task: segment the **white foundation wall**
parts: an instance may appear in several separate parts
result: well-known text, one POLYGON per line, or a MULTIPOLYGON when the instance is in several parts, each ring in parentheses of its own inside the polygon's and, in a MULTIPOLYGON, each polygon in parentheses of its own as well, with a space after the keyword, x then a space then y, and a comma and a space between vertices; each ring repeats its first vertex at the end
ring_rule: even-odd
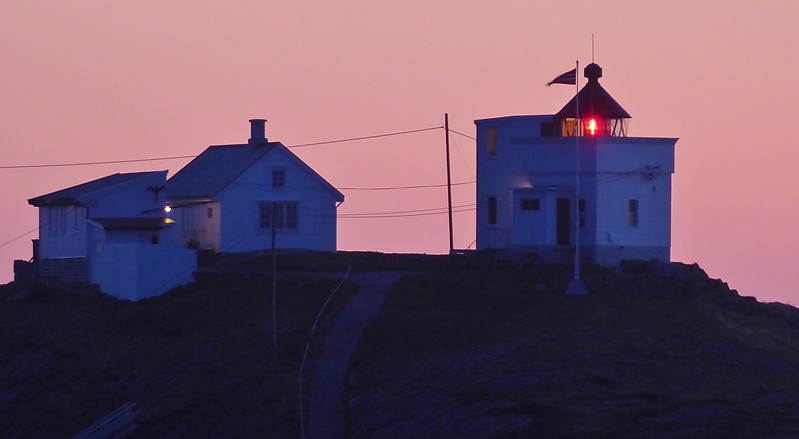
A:
POLYGON ((149 297, 157 296, 179 286, 193 282, 193 275, 197 268, 196 252, 192 250, 160 245, 128 243, 106 243, 100 252, 92 255, 90 262, 91 266, 91 283, 97 284, 104 293, 125 300, 136 301, 149 297))

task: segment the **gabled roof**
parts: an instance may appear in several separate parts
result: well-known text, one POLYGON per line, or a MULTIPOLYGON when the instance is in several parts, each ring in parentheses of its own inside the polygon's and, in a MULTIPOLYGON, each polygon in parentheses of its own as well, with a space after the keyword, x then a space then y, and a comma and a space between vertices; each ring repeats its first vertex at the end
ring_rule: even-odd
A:
POLYGON ((581 119, 591 117, 597 117, 603 119, 610 119, 631 118, 630 114, 600 85, 598 80, 602 75, 602 69, 597 64, 591 63, 584 69, 585 77, 588 78, 588 83, 579 91, 577 96, 573 98, 555 115, 555 119, 575 118, 577 102, 579 97, 579 116, 581 119))
POLYGON ((270 142, 266 144, 255 144, 219 145, 211 146, 184 167, 168 180, 168 197, 173 200, 184 199, 211 199, 231 184, 246 171, 268 154, 278 149, 283 150, 301 169, 310 174, 325 188, 333 192, 337 199, 343 201, 343 196, 340 192, 300 159, 279 142, 270 142))
POLYGON ((150 172, 120 173, 111 175, 47 194, 32 198, 28 200, 29 204, 38 207, 52 205, 81 205, 79 198, 84 197, 98 191, 135 180, 142 177, 160 173, 165 171, 152 171, 150 172))

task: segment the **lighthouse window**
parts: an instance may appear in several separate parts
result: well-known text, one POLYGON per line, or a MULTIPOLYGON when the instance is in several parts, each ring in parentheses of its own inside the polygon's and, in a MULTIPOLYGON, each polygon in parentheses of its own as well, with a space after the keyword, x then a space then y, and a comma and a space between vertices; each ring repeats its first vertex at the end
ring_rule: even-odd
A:
POLYGON ((638 199, 630 199, 629 202, 629 219, 628 219, 630 227, 637 227, 639 222, 639 218, 638 199))
POLYGON ((497 198, 494 196, 489 196, 488 199, 488 216, 487 220, 489 225, 497 225, 497 198))
POLYGON ((537 199, 522 199, 521 202, 521 210, 524 211, 536 211, 540 210, 540 199, 535 198, 537 199))
POLYGON ((495 156, 497 153, 497 127, 487 127, 486 130, 486 141, 488 154, 491 156, 495 156))
POLYGON ((554 137, 555 135, 555 127, 554 123, 550 122, 543 122, 540 126, 540 133, 541 137, 554 137))

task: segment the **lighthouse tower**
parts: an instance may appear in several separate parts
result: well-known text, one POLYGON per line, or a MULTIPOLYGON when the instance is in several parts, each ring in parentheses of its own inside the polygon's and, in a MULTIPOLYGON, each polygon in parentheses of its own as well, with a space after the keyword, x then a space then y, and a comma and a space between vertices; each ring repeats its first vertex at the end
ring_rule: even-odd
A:
POLYGON ((670 261, 671 235, 671 179, 674 169, 675 138, 631 137, 629 133, 630 114, 601 86, 602 68, 593 62, 584 68, 587 84, 558 113, 546 115, 519 115, 477 120, 477 249, 535 253, 541 261, 569 262, 578 241, 582 259, 608 266, 615 266, 625 259, 670 261))

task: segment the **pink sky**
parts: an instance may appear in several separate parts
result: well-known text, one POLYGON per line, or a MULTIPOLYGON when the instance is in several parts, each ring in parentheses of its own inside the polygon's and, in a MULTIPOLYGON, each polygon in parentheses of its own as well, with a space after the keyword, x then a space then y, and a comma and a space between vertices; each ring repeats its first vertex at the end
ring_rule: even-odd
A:
MULTIPOLYGON (((268 2, 255 1, 7 2, 0 3, 0 166, 130 159, 198 154, 210 144, 247 142, 250 118, 268 118, 267 136, 288 145, 439 126, 448 111, 452 128, 473 136, 473 119, 518 114, 550 114, 559 110, 573 94, 573 88, 543 86, 556 75, 591 60, 591 33, 596 35, 596 60, 604 69, 603 85, 632 115, 631 136, 679 137, 674 180, 672 260, 698 264, 742 293, 763 300, 799 304, 798 233, 794 223, 799 214, 793 198, 799 161, 792 121, 799 98, 799 61, 795 58, 799 4, 793 0, 760 2, 640 1, 565 2, 382 2, 268 2)), ((436 130, 389 138, 294 149, 299 156, 337 187, 382 187, 445 183, 444 132, 436 130)), ((37 227, 37 212, 26 199, 116 172, 167 169, 175 173, 187 159, 134 164, 36 169, 0 169, 0 204, 4 208, 0 244, 37 227)), ((339 220, 339 249, 439 253, 448 251, 446 214, 414 217, 339 220)), ((339 214, 416 210, 446 207, 446 190, 436 188, 377 192, 348 190, 339 214)), ((456 182, 474 181, 474 142, 453 135, 453 177, 456 182)), ((35 232, 0 248, 0 283, 12 280, 12 259, 29 259, 35 232)), ((456 213, 455 247, 467 247, 474 239, 474 212, 456 213)), ((454 189, 455 205, 474 203, 474 185, 454 189)))

